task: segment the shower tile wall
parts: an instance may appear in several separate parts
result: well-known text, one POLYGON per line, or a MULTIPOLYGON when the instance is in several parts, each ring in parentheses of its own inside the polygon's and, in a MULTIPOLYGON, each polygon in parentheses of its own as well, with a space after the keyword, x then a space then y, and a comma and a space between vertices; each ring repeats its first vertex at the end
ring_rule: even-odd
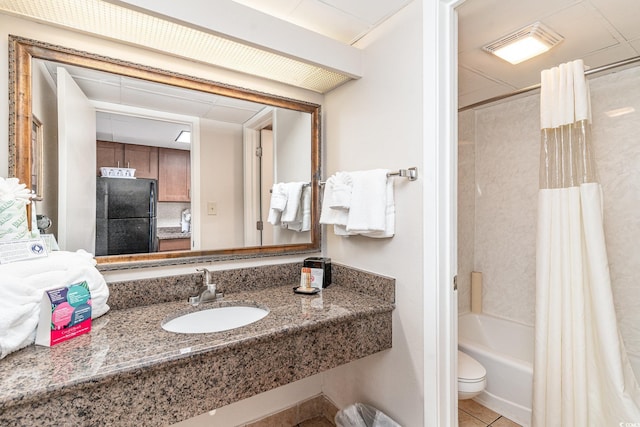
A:
POLYGON ((458 309, 460 314, 470 312, 470 272, 473 271, 474 254, 475 204, 475 146, 474 142, 475 124, 475 115, 473 111, 459 113, 458 124, 459 143, 458 148, 458 275, 457 279, 458 287, 458 309))
MULTIPOLYGON (((469 312, 469 277, 472 270, 483 272, 483 310, 487 313, 530 325, 534 325, 535 273, 535 254, 539 153, 539 94, 528 95, 459 115, 459 176, 458 239, 459 313, 469 312), (475 177, 469 176, 475 164, 475 177)), ((609 75, 590 78, 593 118, 592 133, 600 179, 603 188, 605 228, 614 299, 620 328, 629 353, 640 356, 640 287, 640 153, 640 68, 636 67, 609 75), (605 112, 631 107, 634 112, 616 117, 609 117, 605 112)))

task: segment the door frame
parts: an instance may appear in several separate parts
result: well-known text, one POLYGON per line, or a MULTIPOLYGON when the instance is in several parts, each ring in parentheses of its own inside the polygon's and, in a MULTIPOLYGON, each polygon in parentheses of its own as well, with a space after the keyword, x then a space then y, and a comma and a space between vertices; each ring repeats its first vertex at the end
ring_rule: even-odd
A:
POLYGON ((260 203, 260 177, 258 171, 258 160, 256 156, 256 151, 260 143, 260 131, 267 126, 273 124, 273 117, 274 109, 270 107, 264 109, 243 124, 243 131, 244 197, 244 246, 259 246, 260 236, 260 231, 255 227, 260 217, 259 213, 255 208, 260 203))
POLYGON ((457 101, 458 96, 457 79, 457 9, 465 0, 438 0, 436 4, 427 1, 423 1, 423 50, 424 66, 423 79, 425 126, 423 133, 425 141, 436 141, 436 143, 424 144, 423 156, 424 172, 423 223, 432 227, 424 226, 423 275, 423 284, 436 283, 432 290, 426 285, 423 295, 424 325, 425 343, 435 343, 435 349, 427 344, 424 350, 424 425, 458 425, 457 412, 457 315, 457 290, 453 284, 457 269, 457 101), (426 313, 436 313, 432 317, 426 313), (435 56, 432 50, 435 45, 435 56), (433 400, 435 395, 436 407, 433 400))

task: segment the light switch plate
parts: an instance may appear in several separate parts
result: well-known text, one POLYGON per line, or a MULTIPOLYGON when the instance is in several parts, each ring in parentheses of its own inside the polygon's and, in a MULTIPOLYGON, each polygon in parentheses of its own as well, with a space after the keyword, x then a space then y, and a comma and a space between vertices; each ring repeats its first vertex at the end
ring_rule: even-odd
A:
POLYGON ((217 203, 215 202, 208 202, 207 205, 207 214, 210 215, 217 215, 217 203))

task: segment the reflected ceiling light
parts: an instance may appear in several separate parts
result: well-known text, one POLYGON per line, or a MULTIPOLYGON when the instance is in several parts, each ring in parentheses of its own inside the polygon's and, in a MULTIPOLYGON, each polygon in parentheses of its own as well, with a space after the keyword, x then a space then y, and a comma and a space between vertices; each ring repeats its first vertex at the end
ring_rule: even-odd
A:
POLYGON ((190 143, 191 141, 191 132, 189 131, 183 131, 185 130, 181 131, 180 132, 178 136, 175 140, 175 142, 186 143, 190 143))
POLYGON ((229 39, 172 22, 121 6, 100 0, 0 0, 0 13, 2 12, 48 24, 148 48, 180 57, 288 84, 321 93, 325 93, 351 79, 348 75, 229 39))
POLYGON ((607 111, 605 113, 607 116, 612 118, 617 117, 631 113, 635 112, 635 109, 632 107, 625 107, 621 108, 607 111))
POLYGON ((515 65, 541 54, 549 50, 563 40, 562 36, 540 22, 537 22, 501 38, 483 47, 482 49, 499 57, 515 65))

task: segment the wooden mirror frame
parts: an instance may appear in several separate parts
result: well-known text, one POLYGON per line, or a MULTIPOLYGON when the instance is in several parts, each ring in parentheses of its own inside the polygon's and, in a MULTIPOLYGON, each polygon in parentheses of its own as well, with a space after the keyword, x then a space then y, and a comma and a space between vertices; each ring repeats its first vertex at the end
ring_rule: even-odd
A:
POLYGON ((233 259, 317 252, 320 248, 319 200, 320 162, 320 105, 262 93, 142 65, 67 48, 38 41, 9 35, 9 176, 14 176, 31 189, 31 142, 32 112, 31 85, 33 59, 48 60, 83 67, 194 90, 310 113, 311 117, 311 212, 312 218, 311 243, 236 248, 213 250, 162 252, 143 254, 103 256, 95 258, 102 269, 131 268, 204 262, 223 259, 233 259))

